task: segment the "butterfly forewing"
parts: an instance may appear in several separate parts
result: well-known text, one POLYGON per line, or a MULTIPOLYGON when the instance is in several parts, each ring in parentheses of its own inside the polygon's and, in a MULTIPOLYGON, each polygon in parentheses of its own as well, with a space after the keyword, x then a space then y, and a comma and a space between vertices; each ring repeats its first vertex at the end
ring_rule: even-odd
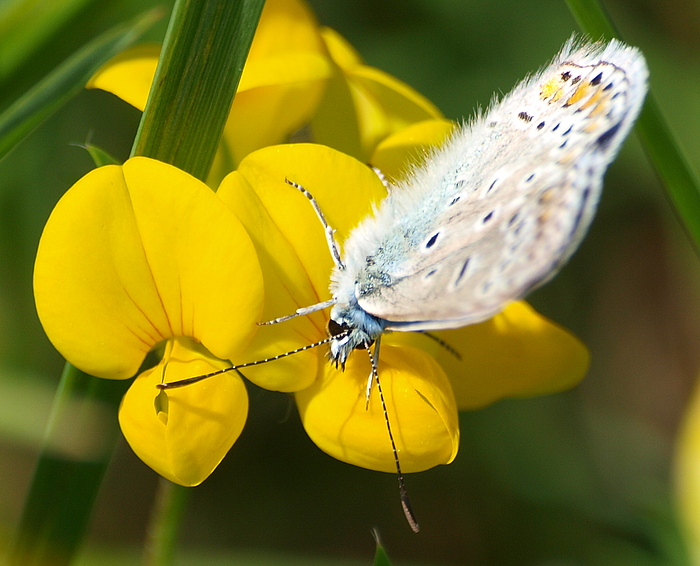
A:
POLYGON ((564 51, 555 63, 533 78, 527 80, 470 126, 466 126, 404 184, 395 188, 374 217, 366 221, 350 238, 346 248, 352 250, 351 266, 357 273, 355 291, 360 307, 372 315, 398 324, 387 327, 404 330, 456 327, 486 319, 551 277, 576 249, 595 212, 605 172, 640 111, 646 89, 647 71, 640 52, 613 42, 604 49, 588 46, 573 53, 564 51))

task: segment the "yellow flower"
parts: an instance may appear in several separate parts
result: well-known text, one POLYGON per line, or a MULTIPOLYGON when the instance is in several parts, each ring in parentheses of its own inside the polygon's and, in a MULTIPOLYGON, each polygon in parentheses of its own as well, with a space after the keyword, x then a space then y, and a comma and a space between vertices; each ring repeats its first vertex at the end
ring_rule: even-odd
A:
MULTIPOLYGON (((397 333, 385 335, 380 352, 379 373, 387 403, 389 417, 404 471, 419 471, 452 461, 459 446, 458 408, 476 408, 505 397, 518 397, 547 393, 570 387, 583 377, 588 365, 588 351, 575 337, 538 315, 524 303, 515 303, 491 320, 471 327, 439 333, 446 341, 464 354, 461 364, 423 335, 397 333), (445 373, 435 359, 444 363, 445 373)), ((322 145, 298 144, 261 149, 247 156, 236 171, 225 178, 217 194, 237 215, 250 233, 265 274, 266 304, 262 318, 269 320, 330 298, 328 287, 332 264, 322 227, 306 197, 285 183, 285 177, 304 186, 313 193, 341 245, 348 233, 385 194, 385 187, 371 169, 352 158, 322 145)), ((317 446, 340 460, 380 471, 395 471, 384 415, 375 389, 366 409, 366 388, 370 367, 368 356, 360 351, 353 353, 344 372, 328 364, 323 351, 313 349, 274 362, 245 370, 246 377, 264 388, 294 392, 305 429, 317 446)), ((246 354, 250 360, 266 358, 322 340, 327 334, 328 313, 321 311, 260 329, 246 354)), ((437 130, 449 131, 449 125, 427 124, 412 133, 416 142, 424 136, 433 139, 437 130)))
MULTIPOLYGON (((284 142, 308 124, 313 141, 333 147, 366 162, 383 139, 413 123, 442 117, 441 113, 431 102, 404 83, 381 70, 365 65, 351 46, 336 32, 328 28, 319 28, 308 6, 300 0, 267 0, 241 79, 208 182, 215 187, 225 174, 233 170, 245 155, 259 148, 284 142)), ((88 83, 87 88, 97 88, 113 93, 140 110, 144 109, 159 57, 160 45, 142 45, 130 49, 105 64, 88 83)))
POLYGON ((34 277, 35 298, 39 317, 50 340, 66 359, 88 374, 111 379, 127 379, 137 373, 147 353, 160 347, 164 355, 156 367, 139 374, 125 396, 120 409, 120 424, 135 453, 162 475, 182 485, 197 485, 211 473, 237 438, 247 417, 247 397, 242 380, 233 374, 162 394, 154 386, 161 381, 174 381, 227 366, 222 360, 239 359, 253 336, 262 308, 262 276, 253 246, 241 223, 204 184, 174 167, 139 156, 120 166, 108 166, 93 170, 75 184, 57 204, 44 229, 37 254, 34 277))
POLYGON ((368 162, 378 144, 391 134, 401 131, 408 125, 427 120, 443 118, 441 112, 427 99, 406 84, 380 69, 365 65, 359 55, 345 39, 332 29, 323 27, 322 33, 328 52, 337 66, 332 77, 328 82, 324 96, 312 120, 313 141, 335 148, 364 162, 368 162))
MULTIPOLYGON (((321 97, 326 79, 331 75, 331 66, 315 19, 307 5, 298 0, 267 0, 246 63, 223 135, 222 143, 211 172, 209 182, 215 186, 224 175, 234 169, 237 163, 250 151, 287 140, 288 136, 309 121, 321 97)), ((87 88, 97 88, 113 93, 140 110, 144 110, 158 61, 161 46, 152 44, 132 48, 106 63, 87 84, 87 88)))

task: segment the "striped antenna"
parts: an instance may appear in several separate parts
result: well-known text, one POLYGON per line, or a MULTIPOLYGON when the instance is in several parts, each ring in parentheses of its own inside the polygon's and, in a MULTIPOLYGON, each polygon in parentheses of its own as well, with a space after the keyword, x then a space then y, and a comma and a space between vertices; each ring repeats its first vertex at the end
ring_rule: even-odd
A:
POLYGON ((186 386, 214 376, 232 371, 254 366, 270 362, 325 344, 338 337, 332 336, 312 344, 272 357, 256 361, 233 366, 207 374, 167 383, 163 383, 157 384, 157 388, 161 390, 172 389, 186 386))

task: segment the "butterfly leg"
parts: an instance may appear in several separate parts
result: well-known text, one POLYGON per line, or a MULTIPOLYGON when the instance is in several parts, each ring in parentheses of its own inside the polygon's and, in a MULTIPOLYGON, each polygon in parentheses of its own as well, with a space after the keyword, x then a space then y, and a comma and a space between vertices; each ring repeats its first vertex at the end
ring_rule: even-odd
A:
POLYGON ((371 394, 372 386, 376 378, 378 383, 377 363, 378 365, 379 356, 380 338, 375 341, 374 355, 371 355, 370 350, 371 345, 369 343, 365 343, 365 348, 370 354, 371 369, 366 387, 366 409, 368 411, 371 394))
POLYGON ((288 315, 269 321, 258 323, 258 325, 270 325, 275 324, 289 320, 298 316, 304 316, 331 306, 335 305, 335 298, 327 301, 306 307, 300 308, 295 311, 295 313, 288 315))

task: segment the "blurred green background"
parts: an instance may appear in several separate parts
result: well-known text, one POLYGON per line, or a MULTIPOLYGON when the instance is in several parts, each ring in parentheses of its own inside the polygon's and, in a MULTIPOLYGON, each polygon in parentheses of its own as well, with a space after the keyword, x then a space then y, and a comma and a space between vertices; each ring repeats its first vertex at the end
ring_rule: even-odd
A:
MULTIPOLYGON (((578 253, 555 280, 529 298, 538 310, 578 334, 592 349, 592 368, 582 384, 568 393, 542 398, 501 402, 482 411, 461 414, 461 450, 454 464, 406 477, 410 495, 423 530, 413 536, 401 513, 395 477, 342 464, 320 452, 304 433, 289 397, 250 387, 251 411, 245 431, 217 471, 192 494, 181 536, 181 564, 369 564, 374 551, 371 529, 376 527, 394 563, 461 565, 674 565, 687 564, 673 502, 673 461, 677 429, 700 370, 700 265, 636 139, 633 135, 609 171, 597 219, 578 253)), ((141 114, 105 92, 84 91, 0 162, 0 486, 0 544, 9 538, 19 516, 63 362, 43 334, 34 309, 31 283, 33 258, 44 222, 61 194, 93 166, 90 157, 79 145, 89 140, 121 159, 127 158, 141 114)), ((577 27, 563 0, 309 0, 321 22, 343 33, 370 64, 396 75, 430 98, 449 118, 460 119, 547 62, 577 27)), ((609 0, 604 3, 627 41, 642 48, 650 65, 652 87, 669 122, 696 169, 700 169, 700 8, 699 0, 609 0)), ((121 443, 103 486, 82 564, 134 564, 142 544, 158 478, 121 443)), ((151 0, 85 0, 38 44, 30 46, 20 70, 0 76, 0 109, 94 35, 159 3, 151 0)), ((0 74, 10 38, 0 27, 0 74)), ((162 40, 167 18, 149 32, 147 39, 162 40)), ((13 4, 4 0, 0 12, 13 4)))

